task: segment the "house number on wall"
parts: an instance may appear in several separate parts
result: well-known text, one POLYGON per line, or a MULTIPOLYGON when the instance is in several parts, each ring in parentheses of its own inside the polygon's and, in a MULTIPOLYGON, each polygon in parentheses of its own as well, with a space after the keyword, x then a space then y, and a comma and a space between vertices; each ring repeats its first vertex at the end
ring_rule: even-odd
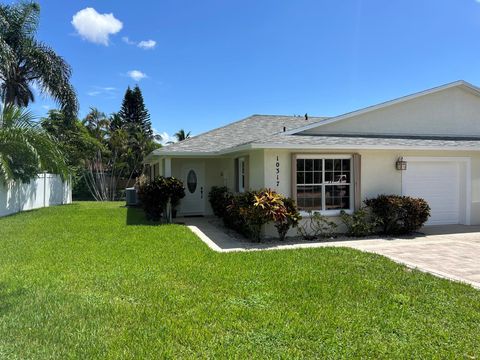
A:
POLYGON ((279 158, 277 154, 275 167, 276 169, 276 186, 278 187, 280 183, 279 176, 280 171, 280 167, 279 158))

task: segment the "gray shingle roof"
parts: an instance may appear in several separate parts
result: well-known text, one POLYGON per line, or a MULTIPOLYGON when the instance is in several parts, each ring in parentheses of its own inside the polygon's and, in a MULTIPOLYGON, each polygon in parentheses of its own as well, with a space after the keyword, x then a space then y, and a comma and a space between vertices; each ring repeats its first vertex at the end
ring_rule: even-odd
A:
POLYGON ((326 135, 285 135, 279 134, 262 140, 253 142, 252 145, 263 147, 287 146, 298 147, 337 148, 345 147, 351 149, 357 147, 382 148, 380 147, 403 148, 411 147, 414 148, 433 148, 437 149, 450 148, 458 148, 470 150, 480 150, 480 138, 444 137, 426 137, 406 136, 402 137, 384 136, 358 136, 326 135))
POLYGON ((296 128, 320 121, 327 118, 315 117, 309 117, 308 121, 304 117, 261 115, 254 115, 247 118, 213 130, 174 144, 169 145, 155 151, 154 153, 158 154, 176 152, 180 153, 187 152, 195 153, 204 152, 209 153, 219 151, 224 151, 231 148, 269 137, 278 133, 283 132, 283 126, 287 131, 296 128))

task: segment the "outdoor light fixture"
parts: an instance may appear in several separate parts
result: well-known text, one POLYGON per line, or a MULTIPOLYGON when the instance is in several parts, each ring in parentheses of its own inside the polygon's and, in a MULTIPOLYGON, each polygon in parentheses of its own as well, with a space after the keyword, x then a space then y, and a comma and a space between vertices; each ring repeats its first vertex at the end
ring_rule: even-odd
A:
POLYGON ((397 161, 396 162, 396 169, 402 171, 406 170, 407 168, 407 162, 403 160, 403 157, 399 157, 397 161))

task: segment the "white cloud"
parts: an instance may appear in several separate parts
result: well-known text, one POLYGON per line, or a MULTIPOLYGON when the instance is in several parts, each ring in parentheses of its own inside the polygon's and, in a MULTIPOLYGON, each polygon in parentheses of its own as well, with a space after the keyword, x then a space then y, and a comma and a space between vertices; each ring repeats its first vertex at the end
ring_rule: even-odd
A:
POLYGON ((42 105, 41 107, 46 110, 48 110, 52 107, 49 105, 42 105))
POLYGON ((110 87, 92 86, 90 91, 87 92, 87 95, 92 96, 92 97, 101 95, 107 98, 112 99, 116 97, 116 90, 118 90, 114 87, 110 87))
POLYGON ((136 45, 136 42, 129 39, 129 37, 125 36, 123 38, 122 36, 122 41, 129 45, 136 45))
POLYGON ((145 78, 147 78, 147 75, 144 73, 138 70, 132 70, 128 72, 127 71, 127 75, 131 78, 136 81, 139 81, 145 78))
POLYGON ((168 145, 169 143, 176 142, 176 138, 174 136, 170 135, 166 132, 160 132, 155 129, 153 129, 154 136, 155 135, 159 135, 161 136, 161 140, 159 142, 163 145, 168 145))
POLYGON ((122 41, 127 44, 130 45, 136 46, 140 48, 145 50, 154 49, 156 45, 156 41, 154 40, 143 40, 139 42, 134 41, 129 38, 130 37, 125 36, 123 38, 122 36, 122 41))
POLYGON ((88 7, 77 12, 73 17, 71 23, 81 37, 91 42, 108 46, 109 42, 109 36, 117 33, 122 29, 123 25, 121 21, 115 18, 112 13, 106 14, 100 14, 93 8, 88 7))
POLYGON ((146 50, 155 48, 156 44, 156 41, 152 40, 147 40, 145 41, 140 41, 137 46, 141 48, 146 50))

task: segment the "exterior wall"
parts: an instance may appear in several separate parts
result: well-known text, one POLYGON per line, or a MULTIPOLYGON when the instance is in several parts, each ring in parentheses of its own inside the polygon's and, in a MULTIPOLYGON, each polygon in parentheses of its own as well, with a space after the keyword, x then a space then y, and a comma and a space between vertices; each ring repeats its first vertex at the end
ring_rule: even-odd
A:
MULTIPOLYGON (((203 162, 205 166, 205 182, 204 187, 205 215, 212 215, 212 210, 208 201, 208 194, 212 186, 226 186, 230 189, 235 189, 235 159, 241 156, 248 158, 248 178, 249 189, 270 188, 290 197, 292 193, 292 173, 291 164, 292 154, 348 154, 357 153, 361 155, 361 200, 383 194, 402 194, 402 172, 395 169, 395 162, 400 156, 407 157, 419 156, 426 157, 466 157, 471 158, 471 214, 470 221, 472 225, 480 225, 480 153, 453 151, 415 151, 369 150, 331 151, 312 150, 266 149, 264 150, 253 150, 247 153, 233 154, 229 157, 207 158, 202 159, 196 158, 175 158, 171 159, 172 176, 182 179, 182 168, 185 164, 193 162, 203 162)), ((265 235, 270 236, 277 236, 274 226, 266 226, 265 235)), ((290 232, 289 236, 296 235, 296 230, 290 232)), ((339 221, 334 216, 333 221, 339 221)))
POLYGON ((37 178, 26 184, 18 183, 13 183, 7 186, 0 184, 0 217, 22 211, 63 204, 68 204, 72 202, 72 188, 70 183, 62 181, 58 175, 46 174, 40 174, 37 178))
POLYGON ((464 89, 455 87, 387 107, 333 123, 317 127, 303 132, 309 134, 376 134, 411 135, 480 136, 480 97, 464 89))
MULTIPOLYGON (((361 155, 361 201, 382 194, 395 194, 402 195, 402 172, 395 169, 395 163, 398 157, 420 156, 431 157, 471 157, 471 214, 470 221, 472 225, 480 225, 480 153, 449 151, 406 151, 364 150, 336 152, 328 151, 296 150, 287 150, 283 149, 275 150, 265 150, 265 187, 273 189, 287 196, 291 196, 292 185, 291 162, 292 154, 348 154, 357 153, 361 155), (279 182, 277 186, 276 171, 277 156, 279 165, 279 182)), ((276 236, 276 231, 273 226, 267 226, 266 235, 271 236, 276 236)), ((289 233, 290 236, 295 235, 296 231, 289 233)))
POLYGON ((182 168, 186 165, 193 163, 204 163, 205 168, 204 189, 204 194, 203 198, 205 210, 205 215, 212 215, 213 213, 208 200, 208 194, 213 186, 226 186, 230 189, 233 189, 235 185, 234 172, 235 174, 234 165, 234 158, 175 158, 171 160, 172 168, 172 176, 180 179, 184 181, 182 172, 182 168))

